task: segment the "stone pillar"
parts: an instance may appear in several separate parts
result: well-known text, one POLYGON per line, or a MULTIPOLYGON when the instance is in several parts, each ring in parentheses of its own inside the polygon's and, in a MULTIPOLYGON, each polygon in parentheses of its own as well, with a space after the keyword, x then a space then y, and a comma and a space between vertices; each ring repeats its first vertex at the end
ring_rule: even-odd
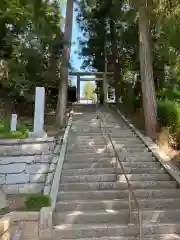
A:
POLYGON ((107 76, 108 75, 104 74, 103 81, 103 86, 104 98, 104 102, 107 103, 108 99, 108 89, 107 76))
POLYGON ((80 75, 77 75, 77 102, 81 101, 80 100, 80 75))
POLYGON ((35 99, 35 103, 34 120, 34 130, 33 134, 39 137, 45 136, 44 135, 44 116, 45 100, 45 88, 43 87, 36 87, 35 99))
POLYGON ((17 129, 17 114, 12 114, 11 121, 10 131, 13 132, 11 131, 16 131, 17 129))

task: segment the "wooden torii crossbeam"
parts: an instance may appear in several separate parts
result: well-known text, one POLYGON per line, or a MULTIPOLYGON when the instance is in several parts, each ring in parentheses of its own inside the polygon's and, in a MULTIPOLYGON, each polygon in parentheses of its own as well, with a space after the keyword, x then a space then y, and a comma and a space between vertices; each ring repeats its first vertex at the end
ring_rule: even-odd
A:
POLYGON ((98 78, 94 77, 96 78, 80 78, 80 81, 103 81, 103 78, 98 78))
POLYGON ((72 76, 90 76, 94 75, 92 76, 96 75, 94 76, 98 75, 102 75, 106 74, 107 75, 111 75, 111 76, 115 73, 111 72, 106 72, 108 73, 102 72, 70 72, 69 75, 72 76))

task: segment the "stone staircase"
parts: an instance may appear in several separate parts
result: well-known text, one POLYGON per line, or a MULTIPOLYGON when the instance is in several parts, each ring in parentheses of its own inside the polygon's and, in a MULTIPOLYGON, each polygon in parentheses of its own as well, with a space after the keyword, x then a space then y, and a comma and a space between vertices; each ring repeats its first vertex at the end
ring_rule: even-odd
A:
MULTIPOLYGON (((67 148, 55 211, 53 218, 54 225, 55 239, 69 239, 88 240, 92 239, 107 240, 134 240, 139 239, 138 213, 136 209, 133 209, 131 223, 129 223, 129 205, 128 200, 129 194, 126 181, 121 169, 116 169, 116 159, 111 145, 104 138, 100 126, 100 120, 96 119, 96 114, 95 110, 92 106, 76 107, 76 113, 73 118, 72 126, 69 133, 67 148)), ((123 163, 127 176, 131 183, 142 212, 143 226, 143 240, 147 239, 152 240, 174 240, 180 239, 180 190, 176 188, 176 182, 172 180, 169 176, 143 144, 122 120, 119 122, 111 113, 106 114, 106 126, 115 145, 120 158, 123 163)))

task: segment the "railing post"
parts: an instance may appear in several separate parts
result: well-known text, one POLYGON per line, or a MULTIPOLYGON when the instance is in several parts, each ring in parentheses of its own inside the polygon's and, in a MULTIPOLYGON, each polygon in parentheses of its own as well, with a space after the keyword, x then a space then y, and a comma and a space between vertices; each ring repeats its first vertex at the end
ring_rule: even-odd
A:
POLYGON ((143 234, 142 221, 142 214, 139 210, 139 228, 140 236, 140 240, 143 240, 143 234))
POLYGON ((129 190, 129 201, 128 199, 129 203, 129 221, 131 224, 132 220, 132 211, 131 198, 131 193, 129 190))
MULTIPOLYGON (((107 135, 109 140, 111 144, 113 149, 114 149, 116 160, 116 170, 118 167, 117 163, 118 164, 120 164, 122 170, 126 180, 129 193, 128 195, 129 213, 129 223, 132 223, 133 219, 132 217, 133 209, 133 201, 134 199, 135 207, 136 208, 137 208, 139 224, 139 239, 142 240, 143 240, 143 224, 142 213, 140 210, 140 206, 133 191, 131 187, 131 184, 126 174, 126 172, 120 159, 113 142, 104 123, 104 121, 101 116, 100 111, 99 113, 99 117, 100 121, 101 131, 103 130, 103 137, 105 132, 106 136, 107 135)), ((106 145, 106 149, 107 147, 109 145, 106 145)), ((127 158, 127 156, 124 157, 127 158)), ((116 172, 118 172, 117 170, 116 172)), ((105 137, 104 138, 105 140, 105 137)))

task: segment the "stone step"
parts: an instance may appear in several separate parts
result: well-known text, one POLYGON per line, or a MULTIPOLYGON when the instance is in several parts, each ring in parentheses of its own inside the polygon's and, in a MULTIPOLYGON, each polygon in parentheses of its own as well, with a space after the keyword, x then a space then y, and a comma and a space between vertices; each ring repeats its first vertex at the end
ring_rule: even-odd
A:
POLYGON ((99 139, 95 138, 89 139, 85 140, 87 139, 80 140, 82 139, 79 139, 79 137, 75 137, 77 138, 72 138, 69 140, 68 141, 68 146, 76 144, 74 145, 84 145, 82 144, 88 145, 89 143, 93 143, 95 145, 104 145, 105 143, 105 142, 104 138, 99 139))
MULTIPOLYGON (((155 180, 160 181, 166 181, 171 180, 170 176, 167 174, 126 174, 127 178, 131 181, 150 181, 152 180, 157 181, 155 180)), ((117 177, 117 181, 124 181, 126 180, 124 174, 119 174, 117 177)))
MULTIPOLYGON (((68 201, 58 201, 56 205, 56 212, 73 211, 75 210, 73 209, 77 209, 77 211, 92 211, 90 210, 96 211, 100 210, 105 211, 109 209, 110 210, 118 210, 129 209, 128 199, 122 200, 115 200, 111 199, 109 200, 101 200, 103 201, 95 200, 90 200, 84 201, 80 200, 68 201)), ((164 209, 168 210, 169 209, 180 209, 180 198, 159 199, 147 198, 149 199, 139 199, 138 201, 140 205, 141 209, 158 209, 156 210, 164 209)), ((132 206, 134 206, 133 202, 132 201, 132 206)))
MULTIPOLYGON (((100 200, 119 199, 128 199, 129 191, 127 190, 102 190, 100 191, 61 191, 58 195, 58 200, 100 200)), ((180 197, 180 190, 176 189, 157 189, 159 190, 151 189, 147 189, 143 190, 139 189, 138 190, 134 190, 135 194, 138 199, 153 198, 161 199, 166 198, 176 198, 180 197)))
POLYGON ((161 166, 160 163, 161 162, 151 161, 144 161, 146 162, 140 161, 138 158, 138 161, 126 162, 122 161, 123 166, 125 167, 138 168, 142 168, 143 170, 147 168, 156 168, 161 166))
MULTIPOLYGON (((65 191, 79 191, 98 190, 119 189, 123 189, 125 190, 127 189, 127 185, 126 181, 122 182, 99 182, 73 183, 68 183, 60 184, 60 190, 65 191)), ((157 188, 161 189, 165 188, 168 189, 172 189, 176 187, 176 182, 174 181, 135 181, 131 182, 133 189, 159 189, 157 188)))
MULTIPOLYGON (((162 168, 147 168, 149 169, 141 168, 125 168, 125 172, 128 173, 139 174, 137 173, 152 174, 159 174, 166 173, 166 171, 162 168)), ((121 168, 120 170, 122 171, 121 168)))
POLYGON ((131 156, 129 156, 125 157, 120 155, 122 154, 119 154, 120 160, 123 161, 121 160, 129 162, 135 162, 139 161, 143 162, 147 162, 152 161, 150 162, 155 162, 157 161, 156 158, 151 156, 152 155, 142 156, 137 156, 139 155, 135 156, 137 155, 131 156))
MULTIPOLYGON (((106 168, 97 168, 93 166, 89 167, 91 168, 77 169, 71 169, 65 170, 64 168, 63 175, 64 176, 82 175, 101 174, 106 173, 110 174, 117 173, 122 174, 124 173, 122 169, 121 168, 117 168, 117 170, 114 166, 114 168, 110 167, 106 168)), ((162 168, 148 168, 150 169, 132 168, 132 170, 129 166, 129 168, 125 167, 124 169, 126 174, 138 174, 136 173, 145 174, 161 174, 165 173, 165 170, 162 168)), ((83 165, 84 167, 84 164, 83 165)))
MULTIPOLYGON (((97 153, 91 152, 83 153, 85 152, 77 152, 71 151, 67 152, 66 156, 67 155, 72 156, 82 156, 84 153, 84 156, 88 156, 91 155, 89 156, 93 155, 92 156, 96 155, 101 156, 112 156, 113 158, 114 154, 114 151, 109 149, 107 152, 104 152, 104 148, 100 149, 99 149, 97 153)), ((118 151, 119 157, 128 157, 126 158, 132 157, 133 159, 133 157, 137 159, 137 158, 142 159, 148 159, 146 158, 152 159, 150 158, 154 157, 152 153, 147 151, 148 152, 132 152, 118 151)))
POLYGON ((113 163, 106 162, 102 163, 104 162, 98 163, 100 162, 91 162, 83 163, 83 165, 82 164, 82 162, 78 162, 74 163, 72 161, 72 163, 70 162, 66 163, 66 161, 63 165, 63 169, 66 170, 71 170, 69 169, 73 170, 82 168, 82 165, 85 168, 94 168, 92 169, 99 168, 111 168, 113 167, 113 163))
POLYGON ((93 153, 95 154, 103 152, 104 153, 110 153, 108 154, 112 153, 107 149, 104 147, 106 146, 99 148, 94 148, 84 149, 86 148, 82 149, 78 148, 74 149, 67 149, 67 155, 68 153, 79 154, 83 154, 81 153, 85 154, 83 153, 87 154, 91 154, 93 153))
POLYGON ((147 235, 145 236, 146 240, 180 240, 180 235, 175 233, 171 233, 173 234, 158 234, 154 235, 156 234, 151 235, 147 235))
MULTIPOLYGON (((74 225, 68 224, 65 225, 61 224, 63 225, 58 225, 54 227, 55 233, 54 231, 54 236, 56 237, 67 239, 72 239, 89 238, 94 239, 92 238, 108 237, 106 236, 117 237, 123 236, 132 237, 138 237, 139 235, 139 228, 137 225, 133 224, 126 225, 118 224, 97 224, 93 225, 87 224, 72 224, 74 225)), ((144 224, 143 227, 143 234, 146 235, 152 236, 154 234, 172 234, 176 233, 176 234, 180 233, 180 224, 178 223, 170 223, 166 224, 154 223, 156 224, 150 223, 152 224, 144 224)))
MULTIPOLYGON (((173 234, 160 234, 146 235, 145 238, 147 240, 180 240, 180 235, 175 233, 173 234)), ((106 236, 107 237, 93 238, 93 240, 139 240, 139 237, 129 237, 131 236, 127 237, 123 236, 116 237, 106 236)), ((80 240, 92 240, 92 238, 80 238, 82 239, 77 239, 80 240)), ((54 240, 56 240, 60 239, 58 238, 56 239, 54 240)), ((68 240, 72 240, 74 239, 70 239, 68 240)), ((64 238, 61 239, 64 240, 64 238)))
MULTIPOLYGON (((89 168, 78 169, 64 170, 63 172, 63 176, 71 176, 84 175, 88 175, 103 174, 114 174, 116 173, 116 169, 114 168, 94 168, 93 167, 89 168)), ((122 172, 122 169, 121 171, 117 169, 118 172, 122 172)))
POLYGON ((112 140, 115 136, 116 137, 124 139, 125 138, 134 139, 138 138, 136 136, 133 132, 128 132, 125 130, 122 131, 118 130, 119 131, 115 130, 109 130, 111 129, 108 130, 110 137, 111 135, 112 140))
MULTIPOLYGON (((63 224, 92 224, 90 223, 97 224, 110 223, 128 224, 129 220, 129 212, 128 210, 118 211, 111 211, 107 212, 103 211, 99 211, 93 212, 94 211, 88 212, 84 212, 76 210, 72 212, 60 213, 55 213, 53 219, 53 221, 54 225, 63 224)), ((133 215, 133 217, 137 217, 135 216, 133 215)))
POLYGON ((144 152, 132 152, 122 151, 118 151, 119 155, 119 156, 134 157, 142 159, 149 157, 154 157, 152 153, 153 152, 148 151, 144 152))
POLYGON ((94 137, 102 134, 103 133, 99 130, 100 131, 96 130, 98 131, 92 131, 92 129, 87 130, 89 131, 77 131, 79 137, 84 136, 93 136, 94 137))
POLYGON ((66 152, 67 150, 67 152, 74 151, 76 154, 77 149, 79 152, 79 150, 84 151, 88 151, 92 150, 91 151, 95 149, 97 150, 100 149, 105 149, 106 147, 106 145, 104 144, 99 145, 95 144, 97 145, 91 144, 92 145, 85 144, 79 145, 81 144, 74 146, 70 145, 72 146, 67 146, 66 152))
MULTIPOLYGON (((97 211, 83 212, 79 210, 73 211, 74 212, 55 213, 53 217, 53 221, 54 225, 63 224, 78 224, 97 223, 99 224, 104 223, 108 223, 115 224, 113 223, 122 224, 128 224, 129 220, 129 210, 123 210, 123 209, 119 211, 110 209, 105 210, 107 211, 97 211)), ((156 223, 160 222, 163 223, 179 222, 179 218, 180 210, 144 210, 144 209, 141 211, 142 215, 143 224, 147 222, 147 223, 151 222, 156 223)), ((139 216, 137 212, 132 212, 132 222, 136 223, 137 222, 138 224, 138 218, 139 216)))
POLYGON ((144 150, 148 151, 148 149, 146 147, 143 143, 130 143, 126 142, 128 143, 123 142, 121 143, 122 142, 113 141, 114 144, 117 149, 121 148, 125 149, 128 148, 126 149, 133 147, 131 148, 143 150, 146 151, 144 150))
POLYGON ((71 159, 76 159, 84 157, 83 158, 83 159, 96 158, 94 159, 99 158, 97 159, 103 158, 107 159, 114 158, 114 154, 107 152, 101 152, 93 153, 95 152, 88 153, 90 152, 82 153, 74 153, 74 154, 71 152, 66 152, 65 159, 65 161, 71 159))
MULTIPOLYGON (((124 236, 116 237, 111 237, 109 236, 107 237, 93 238, 93 240, 139 240, 139 238, 135 237, 122 237, 124 236)), ((92 240, 92 238, 80 238, 82 239, 77 239, 80 240, 92 240)), ((58 238, 54 240, 59 240, 59 238, 58 238)), ((72 240, 74 239, 70 239, 68 240, 72 240)), ((64 238, 61 239, 64 240, 64 238)), ((175 240, 174 238, 173 240, 175 240)))
MULTIPOLYGON (((114 161, 108 161, 108 159, 105 160, 107 161, 99 161, 98 163, 98 160, 93 162, 93 161, 88 162, 90 161, 83 162, 83 165, 82 165, 82 161, 77 161, 79 160, 73 161, 68 161, 67 163, 67 159, 63 165, 63 169, 78 169, 83 167, 86 168, 105 168, 109 167, 111 168, 116 163, 115 159, 114 157, 114 161)), ((160 163, 156 162, 141 162, 137 161, 139 162, 122 162, 124 168, 141 169, 144 171, 149 168, 153 168, 156 169, 160 168, 160 163)))
POLYGON ((93 136, 88 135, 86 136, 82 136, 78 135, 77 137, 79 141, 83 141, 96 140, 104 140, 103 134, 99 134, 95 136, 91 135, 93 136))
MULTIPOLYGON (((62 179, 62 181, 67 183, 80 182, 100 182, 107 181, 105 182, 114 181, 118 181, 122 182, 126 181, 124 174, 120 174, 118 175, 109 173, 111 174, 105 173, 103 174, 99 173, 101 174, 96 174, 78 175, 72 175, 74 176, 67 175, 69 176, 63 174, 62 179)), ((152 180, 166 181, 170 180, 170 176, 167 174, 126 174, 127 178, 131 181, 152 181, 152 180)))
POLYGON ((107 145, 105 143, 104 141, 101 143, 99 143, 93 140, 89 140, 88 142, 83 141, 81 142, 78 141, 78 139, 76 139, 71 143, 68 142, 67 149, 70 148, 74 149, 79 148, 91 148, 89 147, 101 148, 107 145))
MULTIPOLYGON (((81 162, 85 163, 92 162, 96 161, 97 162, 116 162, 116 158, 112 156, 109 156, 106 154, 101 155, 103 154, 89 155, 87 156, 84 154, 76 156, 77 155, 72 156, 67 153, 66 157, 65 158, 65 163, 70 162, 81 162)), ((125 157, 127 158, 122 157, 122 158, 120 157, 121 162, 127 162, 131 163, 136 162, 141 162, 141 164, 148 162, 156 162, 156 159, 151 157, 144 158, 136 157, 125 157)))
POLYGON ((131 146, 133 147, 130 146, 128 148, 127 146, 125 147, 126 146, 120 147, 116 147, 115 145, 117 153, 119 150, 120 152, 122 148, 124 152, 125 150, 127 153, 140 154, 146 154, 151 155, 152 153, 147 150, 149 149, 142 147, 144 148, 139 148, 131 146))
POLYGON ((116 137, 114 137, 113 140, 113 142, 120 144, 133 144, 131 145, 136 144, 143 144, 144 145, 142 141, 143 140, 138 139, 140 138, 132 139, 128 139, 124 138, 124 139, 116 137))
POLYGON ((100 154, 99 158, 98 155, 95 157, 91 156, 86 158, 86 157, 82 155, 82 156, 77 157, 73 156, 75 157, 73 158, 66 156, 65 163, 81 163, 81 166, 83 166, 83 164, 90 163, 114 163, 116 162, 116 158, 114 157, 107 157, 107 155, 103 157, 100 154))
POLYGON ((74 149, 79 148, 87 148, 91 147, 100 148, 104 147, 106 145, 105 142, 99 143, 95 142, 94 140, 90 140, 87 142, 81 141, 83 142, 79 142, 78 139, 73 140, 77 142, 74 142, 69 144, 68 142, 67 149, 70 148, 74 149))
POLYGON ((85 136, 81 135, 78 135, 78 139, 82 141, 88 141, 93 139, 97 140, 100 139, 104 139, 103 135, 101 134, 95 134, 97 135, 91 134, 93 135, 83 135, 85 136))
POLYGON ((75 131, 81 134, 82 132, 84 133, 88 132, 95 133, 101 132, 100 129, 100 127, 98 123, 97 126, 96 126, 90 122, 83 123, 85 122, 83 121, 84 122, 79 122, 76 124, 73 123, 71 130, 72 132, 75 131))
MULTIPOLYGON (((145 210, 141 211, 142 213, 142 218, 143 224, 145 223, 149 223, 151 222, 156 223, 160 222, 161 223, 168 223, 175 222, 179 223, 180 215, 180 210, 174 209, 176 210, 167 210, 163 209, 165 210, 145 210)), ((133 212, 132 215, 132 222, 138 222, 138 218, 139 216, 137 212, 133 212)))
POLYGON ((112 181, 116 181, 117 177, 116 174, 100 174, 96 175, 87 175, 67 176, 63 176, 62 178, 62 182, 65 183, 71 183, 75 182, 73 183, 89 182, 101 182, 105 181, 107 182, 112 181))

